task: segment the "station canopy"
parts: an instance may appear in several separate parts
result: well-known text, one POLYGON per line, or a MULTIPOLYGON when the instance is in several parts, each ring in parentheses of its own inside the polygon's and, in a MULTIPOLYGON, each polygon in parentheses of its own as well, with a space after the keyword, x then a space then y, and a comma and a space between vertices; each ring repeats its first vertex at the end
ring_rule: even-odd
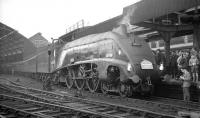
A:
POLYGON ((173 36, 173 37, 177 37, 185 35, 188 35, 193 33, 193 27, 192 23, 196 20, 194 19, 199 19, 200 7, 199 8, 200 2, 200 0, 142 0, 132 5, 123 8, 123 14, 120 15, 113 18, 100 23, 93 26, 88 27, 84 27, 80 30, 75 30, 60 37, 60 39, 67 41, 71 41, 72 37, 75 37, 72 39, 76 39, 90 34, 100 33, 104 32, 109 31, 118 26, 120 23, 125 22, 131 24, 130 32, 132 32, 136 35, 140 37, 144 38, 148 41, 150 41, 161 40, 161 36, 159 32, 162 31, 168 31, 175 32, 173 36))
POLYGON ((148 20, 153 18, 157 18, 161 16, 162 16, 176 12, 181 12, 181 10, 183 14, 184 10, 186 10, 196 6, 200 4, 200 1, 198 0, 143 0, 139 2, 132 5, 128 6, 123 9, 123 15, 125 15, 129 14, 131 17, 131 24, 135 24, 140 22, 143 21, 148 20))
POLYGON ((15 30, 11 28, 0 22, 0 40, 10 33, 14 31, 15 30))
POLYGON ((2 64, 14 62, 18 61, 22 61, 25 56, 28 55, 33 54, 33 53, 35 49, 34 45, 24 36, 21 34, 16 30, 0 22, 0 65, 2 64))
POLYGON ((125 21, 125 22, 129 22, 132 26, 133 24, 132 30, 135 34, 141 37, 148 39, 148 41, 155 40, 160 40, 161 37, 158 31, 168 31, 175 32, 174 36, 172 37, 176 37, 191 34, 193 33, 193 27, 192 23, 196 22, 200 22, 199 20, 200 16, 200 0, 142 0, 132 5, 128 6, 123 9, 123 16, 125 20, 129 19, 129 21, 125 21))
POLYGON ((21 58, 20 54, 22 54, 22 48, 21 44, 17 43, 23 38, 17 31, 10 27, 0 22, 0 66, 3 63, 15 61, 14 59, 18 60, 22 59, 21 58), (17 57, 15 58, 13 58, 13 55, 17 55, 17 57))

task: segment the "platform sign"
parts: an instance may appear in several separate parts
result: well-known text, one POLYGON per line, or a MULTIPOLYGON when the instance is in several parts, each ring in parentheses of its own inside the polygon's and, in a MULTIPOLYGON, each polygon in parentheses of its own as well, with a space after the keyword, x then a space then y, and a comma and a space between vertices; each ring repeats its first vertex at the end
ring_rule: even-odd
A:
POLYGON ((147 60, 143 60, 141 63, 141 69, 153 69, 153 66, 151 62, 147 60))

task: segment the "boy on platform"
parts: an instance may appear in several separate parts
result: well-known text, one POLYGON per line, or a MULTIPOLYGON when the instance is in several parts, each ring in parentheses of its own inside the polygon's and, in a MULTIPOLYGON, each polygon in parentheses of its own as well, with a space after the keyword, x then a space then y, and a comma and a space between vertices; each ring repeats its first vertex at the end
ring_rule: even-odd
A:
POLYGON ((183 80, 183 86, 182 84, 183 90, 183 97, 184 101, 189 101, 190 99, 190 93, 189 89, 191 85, 191 81, 190 83, 191 78, 190 74, 187 69, 188 68, 181 68, 181 70, 183 74, 184 75, 180 76, 180 79, 183 80))

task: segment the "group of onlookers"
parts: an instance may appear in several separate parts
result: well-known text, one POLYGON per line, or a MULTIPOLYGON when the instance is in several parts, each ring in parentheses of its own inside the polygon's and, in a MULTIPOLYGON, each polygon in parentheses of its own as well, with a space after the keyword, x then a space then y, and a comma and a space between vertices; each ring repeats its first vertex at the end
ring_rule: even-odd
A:
POLYGON ((188 49, 176 51, 172 51, 170 55, 168 63, 167 63, 165 55, 164 55, 159 49, 155 51, 157 52, 153 54, 155 54, 156 64, 159 66, 157 67, 164 66, 164 69, 162 74, 165 75, 170 75, 172 79, 183 80, 183 84, 182 86, 183 88, 184 100, 189 101, 190 97, 189 90, 190 85, 191 87, 191 82, 193 82, 198 84, 200 80, 200 50, 199 52, 192 48, 193 49, 188 49))
POLYGON ((163 75, 164 74, 168 74, 172 76, 172 78, 177 79, 182 75, 181 68, 185 68, 186 69, 190 72, 192 80, 192 81, 197 83, 199 81, 200 63, 200 50, 199 53, 193 48, 189 50, 186 50, 172 51, 170 55, 168 65, 166 62, 166 58, 164 54, 158 49, 155 54, 156 63, 158 66, 159 68, 162 64, 164 67, 163 75))

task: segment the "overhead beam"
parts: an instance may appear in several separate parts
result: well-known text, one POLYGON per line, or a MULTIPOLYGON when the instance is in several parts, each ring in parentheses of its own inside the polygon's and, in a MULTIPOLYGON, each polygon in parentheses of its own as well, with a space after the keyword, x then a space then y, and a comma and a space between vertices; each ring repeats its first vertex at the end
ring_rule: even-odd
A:
POLYGON ((148 36, 146 40, 150 41, 148 42, 155 41, 161 40, 162 37, 159 35, 153 35, 149 37, 148 36))
POLYGON ((123 9, 123 15, 126 16, 130 17, 130 24, 134 25, 134 24, 147 20, 160 17, 161 16, 175 12, 182 11, 180 10, 185 10, 196 6, 200 4, 199 0, 143 0, 139 2, 132 5, 128 6, 123 9))
POLYGON ((183 31, 179 31, 175 33, 173 37, 177 37, 182 36, 189 35, 193 34, 193 30, 185 30, 183 31))
POLYGON ((142 22, 135 25, 142 27, 150 28, 154 30, 160 31, 173 32, 181 31, 186 30, 193 30, 193 25, 165 25, 157 24, 146 22, 142 22))
POLYGON ((147 29, 145 30, 137 31, 133 31, 135 35, 139 35, 144 34, 155 31, 151 29, 147 29))

